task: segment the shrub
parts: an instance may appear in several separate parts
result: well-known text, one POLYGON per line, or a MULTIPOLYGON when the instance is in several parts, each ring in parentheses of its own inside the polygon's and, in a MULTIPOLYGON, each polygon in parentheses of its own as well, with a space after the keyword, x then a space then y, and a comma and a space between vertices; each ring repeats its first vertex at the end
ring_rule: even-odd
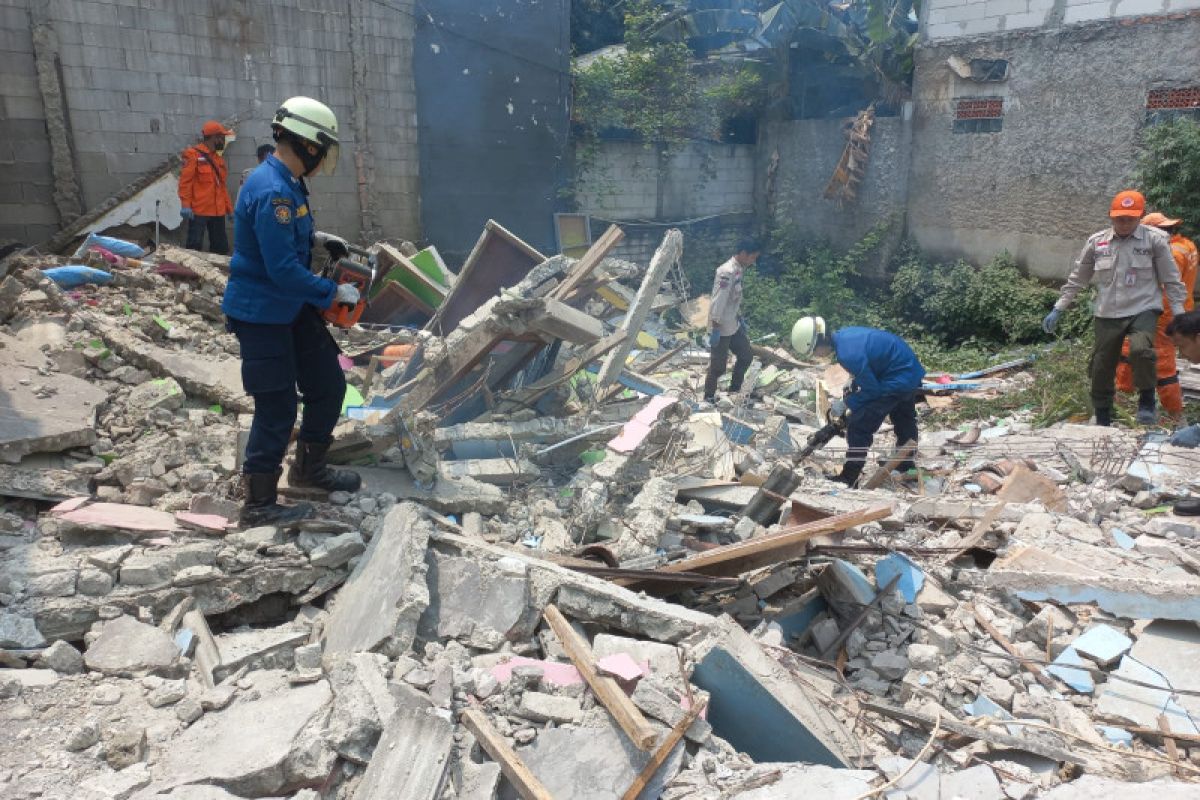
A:
POLYGON ((1200 123, 1184 118, 1149 127, 1144 134, 1144 151, 1139 159, 1138 172, 1139 184, 1152 208, 1183 219, 1186 230, 1193 235, 1200 232, 1200 123))

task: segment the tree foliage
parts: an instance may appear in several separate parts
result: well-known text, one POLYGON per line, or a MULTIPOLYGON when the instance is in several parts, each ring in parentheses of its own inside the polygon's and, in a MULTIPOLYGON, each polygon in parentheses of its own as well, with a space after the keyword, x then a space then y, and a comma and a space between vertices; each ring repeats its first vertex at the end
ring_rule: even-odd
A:
POLYGON ((1138 176, 1140 185, 1151 207, 1184 220, 1184 227, 1192 236, 1200 232, 1200 122, 1183 118, 1148 128, 1144 134, 1144 149, 1139 160, 1138 176))

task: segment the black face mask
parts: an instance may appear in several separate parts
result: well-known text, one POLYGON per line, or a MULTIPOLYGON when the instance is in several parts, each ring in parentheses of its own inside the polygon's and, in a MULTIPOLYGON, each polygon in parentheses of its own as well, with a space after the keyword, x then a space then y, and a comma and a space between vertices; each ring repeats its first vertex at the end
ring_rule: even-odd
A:
POLYGON ((299 145, 296 149, 297 154, 304 168, 304 175, 307 177, 312 175, 317 169, 326 155, 327 150, 323 148, 319 150, 315 155, 310 153, 308 147, 304 145, 299 145))

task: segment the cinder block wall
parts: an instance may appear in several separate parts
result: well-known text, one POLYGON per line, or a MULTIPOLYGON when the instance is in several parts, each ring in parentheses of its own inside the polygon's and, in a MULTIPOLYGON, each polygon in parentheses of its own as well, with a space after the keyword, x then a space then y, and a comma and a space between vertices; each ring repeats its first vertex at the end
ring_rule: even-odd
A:
POLYGON ((1012 32, 983 38, 939 42, 918 49, 914 94, 916 104, 907 227, 926 251, 945 257, 963 257, 982 264, 1007 249, 1033 275, 1056 278, 1066 275, 1087 236, 1105 227, 1108 205, 1114 192, 1130 186, 1146 118, 1147 97, 1150 89, 1200 85, 1200 16, 1193 13, 1175 18, 1161 17, 1012 32), (954 133, 955 99, 966 96, 1003 97, 1003 129, 993 133, 954 133), (961 59, 1008 59, 1011 76, 1003 83, 979 83, 961 78, 946 63, 954 55, 961 59))
POLYGON ((755 146, 693 142, 674 152, 660 171, 657 151, 638 142, 608 141, 600 143, 596 156, 578 178, 575 196, 580 211, 615 220, 649 220, 672 221, 751 212, 754 206, 755 146))
POLYGON ((923 38, 930 41, 1024 29, 1118 18, 1179 12, 1200 8, 1200 0, 931 0, 923 7, 924 23, 922 31, 923 38))
POLYGON ((0 236, 36 244, 59 229, 43 94, 39 91, 31 26, 42 18, 54 29, 70 150, 83 211, 91 208, 196 140, 205 119, 241 116, 237 139, 228 150, 231 193, 236 194, 241 170, 253 164, 255 146, 270 141, 268 121, 281 100, 300 93, 317 97, 335 109, 343 132, 342 156, 337 175, 313 180, 313 208, 320 226, 357 239, 362 221, 356 167, 356 138, 365 130, 367 149, 362 155, 375 227, 388 236, 419 238, 416 100, 412 74, 413 0, 257 0, 251 3, 234 0, 0 0, 0 189, 0 236), (355 51, 360 80, 354 81, 355 51))

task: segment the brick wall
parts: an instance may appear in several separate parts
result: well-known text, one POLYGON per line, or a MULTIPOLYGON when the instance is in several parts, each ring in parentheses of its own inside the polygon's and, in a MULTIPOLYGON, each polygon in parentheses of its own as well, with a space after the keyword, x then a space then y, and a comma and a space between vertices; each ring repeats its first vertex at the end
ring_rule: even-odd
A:
POLYGON ((1116 18, 1170 13, 1200 8, 1200 0, 930 0, 923 8, 923 37, 929 41, 1046 26, 1056 26, 1116 18))
POLYGON ((1068 272, 1086 237, 1105 226, 1108 204, 1116 191, 1130 186, 1147 116, 1146 103, 1151 89, 1200 85, 1200 13, 1179 19, 1149 18, 1133 24, 1117 22, 1052 30, 1023 30, 990 37, 984 41, 936 43, 918 49, 914 88, 915 114, 907 227, 925 250, 946 257, 963 257, 983 264, 1005 249, 1033 274, 1060 278, 1068 272), (1003 97, 1003 128, 996 133, 954 133, 956 98, 980 95, 1003 97), (947 62, 954 58, 1008 59, 1011 76, 1002 83, 978 83, 958 77, 947 62))
POLYGON ((359 87, 369 135, 370 201, 377 226, 389 236, 418 238, 418 171, 415 93, 412 76, 413 0, 261 0, 252 4, 230 0, 0 0, 0 85, 4 86, 0 136, 0 165, 7 184, 17 180, 22 201, 13 203, 13 190, 0 200, 0 237, 42 242, 59 227, 58 213, 50 197, 53 176, 31 39, 31 10, 46 15, 58 38, 58 55, 72 154, 86 211, 195 141, 205 119, 241 116, 237 139, 227 150, 233 194, 242 169, 253 164, 255 146, 270 141, 268 120, 279 103, 291 95, 306 94, 324 100, 337 113, 343 134, 338 174, 313 180, 313 209, 321 226, 356 238, 361 219, 355 164, 354 87, 351 53, 351 13, 362 14, 361 54, 366 73, 359 87))

